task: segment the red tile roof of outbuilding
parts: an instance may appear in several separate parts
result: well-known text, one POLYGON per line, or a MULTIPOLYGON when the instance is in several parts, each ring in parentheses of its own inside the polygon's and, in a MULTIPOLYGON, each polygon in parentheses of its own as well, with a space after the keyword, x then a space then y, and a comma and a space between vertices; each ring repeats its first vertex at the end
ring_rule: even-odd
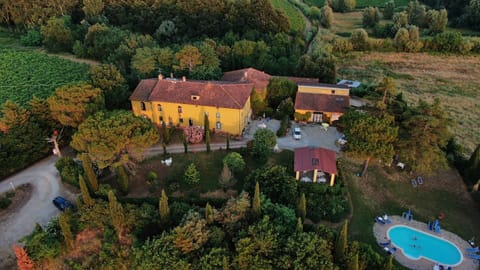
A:
POLYGON ((295 102, 295 109, 312 111, 329 112, 339 112, 343 113, 348 106, 349 108, 350 102, 349 96, 338 95, 320 94, 300 92, 297 92, 295 102))
POLYGON ((294 171, 311 171, 315 169, 324 172, 331 174, 337 174, 336 155, 334 151, 322 148, 303 147, 301 148, 296 148, 294 152, 294 171), (312 163, 314 159, 318 160, 317 164, 312 163))

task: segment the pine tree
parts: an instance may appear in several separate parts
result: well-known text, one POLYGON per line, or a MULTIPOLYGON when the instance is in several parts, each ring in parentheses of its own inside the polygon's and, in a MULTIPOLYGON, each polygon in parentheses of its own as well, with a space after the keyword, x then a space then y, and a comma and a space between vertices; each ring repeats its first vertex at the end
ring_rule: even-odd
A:
POLYGON ((61 230, 61 232, 64 238, 67 249, 69 249, 73 248, 73 235, 71 229, 69 217, 68 218, 67 214, 61 214, 59 217, 59 223, 61 230))
POLYGON ((208 130, 207 129, 205 138, 206 144, 206 149, 207 153, 210 153, 211 152, 210 141, 210 131, 208 130))
POLYGON ((347 247, 347 240, 348 224, 348 220, 345 220, 339 235, 336 242, 335 253, 335 258, 338 263, 339 263, 343 262, 345 255, 345 254, 347 247))
POLYGON ((255 191, 252 204, 252 210, 253 214, 255 217, 259 217, 261 212, 261 205, 260 194, 260 190, 258 181, 257 180, 255 187, 255 191))
POLYGON ((79 178, 79 183, 81 191, 83 201, 87 206, 91 206, 95 203, 94 202, 90 195, 84 179, 82 175, 80 173, 79 178))
POLYGON ((187 184, 192 185, 194 185, 200 182, 200 174, 196 167, 194 163, 191 163, 187 168, 184 174, 184 180, 187 184))
POLYGON ((209 203, 207 202, 205 209, 205 217, 207 224, 212 224, 214 220, 214 214, 213 209, 209 203))
POLYGON ((94 192, 98 191, 99 186, 98 184, 98 180, 95 173, 93 169, 92 163, 88 155, 89 154, 84 153, 80 155, 80 157, 81 161, 88 180, 90 189, 94 192))
POLYGON ((296 230, 298 233, 302 233, 303 231, 303 223, 301 218, 299 216, 297 220, 296 230))
POLYGON ((350 259, 348 266, 348 270, 359 270, 359 257, 358 253, 350 259))
POLYGON ((168 202, 168 198, 164 190, 162 188, 161 197, 159 201, 159 210, 161 222, 164 224, 168 223, 170 216, 170 211, 168 202))
POLYGON ((227 151, 230 150, 230 136, 231 135, 227 134, 226 143, 226 147, 227 151))
POLYGON ((306 200, 305 195, 306 194, 302 193, 299 200, 297 207, 297 215, 304 221, 306 217, 306 200))
POLYGON ((17 259, 17 264, 18 270, 34 270, 35 268, 33 261, 30 258, 24 248, 14 244, 13 247, 15 255, 17 259))
POLYGON ((109 211, 112 224, 115 229, 116 232, 119 240, 123 239, 122 238, 124 226, 126 219, 124 213, 123 208, 121 204, 117 202, 117 200, 112 190, 111 189, 108 193, 109 207, 109 211))

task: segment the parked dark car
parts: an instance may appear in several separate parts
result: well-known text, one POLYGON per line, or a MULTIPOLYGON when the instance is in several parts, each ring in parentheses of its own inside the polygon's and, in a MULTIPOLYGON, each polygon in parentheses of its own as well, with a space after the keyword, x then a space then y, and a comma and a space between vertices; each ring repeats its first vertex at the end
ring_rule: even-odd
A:
POLYGON ((64 211, 67 209, 72 209, 73 211, 74 206, 71 202, 64 198, 60 196, 54 198, 53 203, 59 210, 64 211))

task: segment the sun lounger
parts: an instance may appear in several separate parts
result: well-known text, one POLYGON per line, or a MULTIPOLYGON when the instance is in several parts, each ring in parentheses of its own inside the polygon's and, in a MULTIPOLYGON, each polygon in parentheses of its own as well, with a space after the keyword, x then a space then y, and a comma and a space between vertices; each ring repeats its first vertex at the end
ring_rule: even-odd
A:
POLYGON ((375 221, 383 225, 385 224, 385 222, 381 217, 377 217, 376 216, 375 221))
POLYGON ((471 254, 467 254, 466 256, 473 259, 480 260, 480 255, 471 254))
POLYGON ((383 249, 386 250, 387 253, 391 255, 393 255, 397 250, 397 248, 395 247, 390 248, 386 247, 383 249))
POLYGON ((466 251, 471 252, 480 252, 480 247, 477 247, 473 248, 466 248, 466 251))
POLYGON ((417 178, 417 183, 420 185, 424 184, 423 183, 423 177, 419 176, 417 178))
POLYGON ((411 182, 411 183, 413 187, 417 187, 417 180, 416 179, 412 179, 411 182))
POLYGON ((389 240, 389 241, 381 243, 379 243, 382 247, 386 247, 391 244, 391 240, 389 240))

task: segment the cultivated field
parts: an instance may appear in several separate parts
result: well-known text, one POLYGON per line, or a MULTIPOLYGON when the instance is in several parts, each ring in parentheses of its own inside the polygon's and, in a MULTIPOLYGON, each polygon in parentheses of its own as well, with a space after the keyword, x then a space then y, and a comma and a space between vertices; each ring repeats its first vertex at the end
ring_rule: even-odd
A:
POLYGON ((480 56, 432 55, 424 53, 386 53, 372 52, 370 53, 357 53, 340 60, 339 77, 358 80, 368 83, 378 80, 384 76, 390 76, 395 79, 397 90, 404 93, 404 97, 413 105, 420 98, 430 101, 436 98, 440 98, 449 114, 457 123, 452 129, 460 143, 464 145, 466 154, 470 155, 476 145, 480 143, 480 56))
POLYGON ((87 80, 87 75, 88 65, 76 63, 56 57, 49 56, 43 53, 28 51, 19 51, 8 49, 0 49, 0 105, 9 99, 22 105, 29 101, 34 96, 41 98, 48 98, 56 88, 65 84, 73 83, 87 80))

